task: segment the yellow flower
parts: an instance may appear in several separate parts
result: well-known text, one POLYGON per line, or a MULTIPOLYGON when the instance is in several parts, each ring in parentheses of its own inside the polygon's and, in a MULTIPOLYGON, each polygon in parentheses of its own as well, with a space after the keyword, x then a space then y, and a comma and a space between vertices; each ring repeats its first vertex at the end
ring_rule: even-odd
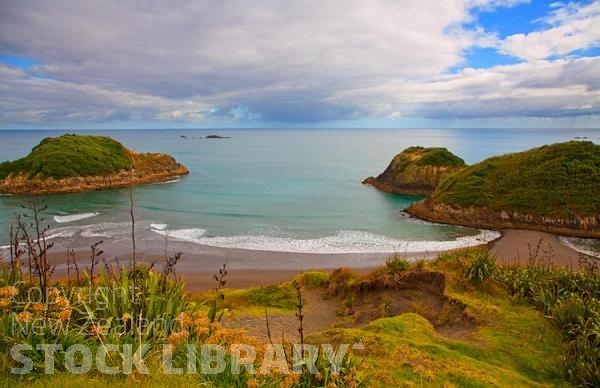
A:
POLYGON ((64 309, 59 313, 59 318, 61 322, 64 322, 69 320, 71 316, 72 312, 71 308, 69 307, 64 309))
POLYGON ((238 320, 239 316, 238 317, 237 313, 232 310, 229 310, 227 316, 228 314, 228 318, 234 321, 237 320, 238 320))
POLYGON ((196 327, 208 326, 210 323, 210 321, 204 312, 200 311, 195 311, 192 316, 193 318, 193 322, 196 327))
POLYGON ((12 297, 18 294, 18 290, 16 287, 12 286, 5 286, 0 288, 0 297, 12 297))
POLYGON ((58 297, 55 302, 57 307, 60 309, 64 309, 68 307, 69 307, 70 303, 68 299, 65 297, 58 297))
POLYGON ((77 300, 78 302, 82 302, 86 301, 88 297, 88 293, 87 289, 83 288, 81 288, 78 293, 77 296, 77 300))
POLYGON ((282 387, 287 388, 293 387, 295 383, 299 382, 300 378, 300 374, 296 373, 288 373, 285 377, 283 381, 282 387))
POLYGON ((190 333, 186 330, 181 330, 183 331, 176 332, 172 332, 168 337, 168 341, 170 344, 177 345, 182 343, 188 338, 189 334, 190 333))
POLYGON ((60 292, 58 289, 54 288, 47 290, 47 296, 50 297, 55 297, 59 296, 60 292))
POLYGON ((43 313, 46 309, 44 304, 42 303, 37 303, 33 304, 32 308, 34 312, 34 313, 39 314, 43 313))
POLYGON ((182 328, 186 329, 190 327, 192 323, 192 318, 185 312, 181 312, 177 317, 177 321, 178 321, 182 328))
POLYGON ((32 315, 30 312, 24 311, 20 313, 16 315, 16 317, 19 322, 28 322, 31 320, 32 316, 32 315))
POLYGON ((123 313, 122 318, 123 321, 129 321, 131 319, 131 315, 128 313, 123 313))
POLYGON ((105 334, 107 330, 106 327, 98 325, 92 325, 91 329, 91 333, 94 335, 101 336, 105 334))
POLYGON ((11 302, 11 300, 7 298, 3 298, 1 299, 0 300, 0 308, 4 309, 5 308, 10 306, 11 302))
POLYGON ((257 379, 251 379, 253 380, 248 380, 247 383, 246 388, 258 388, 259 385, 257 379))
POLYGON ((201 338, 205 337, 208 333, 208 328, 206 327, 196 327, 196 334, 197 338, 201 338))

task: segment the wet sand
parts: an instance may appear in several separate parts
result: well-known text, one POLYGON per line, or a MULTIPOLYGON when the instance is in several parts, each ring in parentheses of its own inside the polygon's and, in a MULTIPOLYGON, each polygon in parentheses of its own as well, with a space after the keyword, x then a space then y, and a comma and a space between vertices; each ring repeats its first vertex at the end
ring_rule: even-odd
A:
MULTIPOLYGON (((177 247, 185 253, 176 268, 177 275, 182 276, 190 290, 199 291, 207 290, 214 287, 212 276, 225 262, 229 271, 227 286, 231 288, 243 288, 276 283, 291 279, 299 272, 316 269, 330 271, 336 268, 346 267, 365 272, 382 265, 390 255, 389 253, 314 254, 310 253, 295 253, 222 248, 203 246, 200 250, 196 244, 187 251, 196 253, 186 254, 185 245, 177 247)), ((577 268, 579 253, 561 243, 556 235, 541 232, 518 230, 504 230, 500 239, 487 244, 491 253, 502 263, 508 265, 526 265, 530 257, 530 248, 533 252, 541 241, 538 253, 538 258, 548 255, 554 265, 577 268)), ((125 245, 118 246, 103 247, 106 251, 103 259, 98 266, 102 267, 108 264, 126 264, 131 256, 131 248, 125 245)), ((154 263, 155 268, 160 270, 164 261, 164 255, 158 247, 137 251, 137 261, 149 264, 154 263)), ((55 275, 61 277, 67 275, 65 247, 56 246, 50 255, 50 261, 57 266, 55 275)), ((440 252, 413 252, 403 254, 409 259, 423 258, 432 260, 440 252)), ((80 269, 89 266, 89 250, 76 250, 80 269)))
POLYGON ((573 249, 562 244, 557 236, 552 234, 542 232, 522 230, 503 230, 501 238, 489 244, 491 254, 495 256, 501 263, 508 265, 526 265, 530 260, 536 256, 535 252, 537 251, 537 259, 549 258, 552 263, 556 266, 572 268, 578 268, 578 260, 581 254, 573 249))

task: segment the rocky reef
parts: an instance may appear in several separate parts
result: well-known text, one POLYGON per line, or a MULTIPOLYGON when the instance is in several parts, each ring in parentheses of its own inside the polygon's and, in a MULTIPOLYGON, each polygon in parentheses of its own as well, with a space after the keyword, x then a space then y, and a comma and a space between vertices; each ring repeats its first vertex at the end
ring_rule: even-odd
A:
POLYGON ((171 156, 160 153, 137 153, 127 149, 118 142, 110 138, 102 136, 65 135, 55 138, 47 138, 38 144, 27 157, 15 161, 0 163, 0 194, 18 194, 37 195, 88 191, 124 187, 142 184, 163 182, 189 173, 188 169, 171 156))
POLYGON ((493 157, 466 168, 442 182, 429 197, 410 206, 406 211, 413 216, 430 221, 481 228, 498 229, 530 229, 570 236, 600 238, 600 146, 590 142, 571 141, 541 147, 522 152, 493 157))
POLYGON ((383 173, 375 177, 368 177, 361 183, 369 184, 382 191, 395 194, 414 195, 428 195, 447 177, 467 167, 463 160, 450 152, 445 148, 429 148, 414 146, 406 149, 395 156, 383 173))

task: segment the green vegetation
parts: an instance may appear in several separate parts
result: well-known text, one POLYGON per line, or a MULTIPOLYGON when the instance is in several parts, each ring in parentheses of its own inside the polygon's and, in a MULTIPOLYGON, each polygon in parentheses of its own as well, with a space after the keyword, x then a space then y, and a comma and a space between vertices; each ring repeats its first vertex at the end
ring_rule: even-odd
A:
POLYGON ((414 146, 406 149, 394 157, 388 168, 392 167, 394 172, 398 176, 415 170, 414 174, 417 174, 418 168, 425 166, 451 168, 462 168, 466 167, 463 159, 453 154, 445 148, 437 147, 433 147, 427 148, 418 146, 414 146))
MULTIPOLYGON (((531 387, 554 386, 570 386, 561 370, 557 366, 562 361, 555 355, 561 353, 563 346, 559 330, 540 312, 532 308, 526 300, 512 297, 500 282, 491 277, 480 283, 472 284, 467 275, 469 268, 477 267, 477 263, 490 261, 485 250, 472 248, 443 254, 432 262, 425 264, 420 262, 416 268, 427 267, 444 273, 446 277, 446 293, 453 301, 459 301, 467 306, 464 312, 478 323, 475 331, 465 336, 443 335, 420 313, 410 312, 387 318, 381 318, 355 328, 334 328, 307 336, 307 342, 363 343, 364 350, 356 355, 363 357, 363 373, 369 377, 369 386, 378 387, 450 386, 465 387, 507 386, 531 387)), ((351 282, 352 277, 344 276, 351 282)))
POLYGON ((600 211, 600 196, 595 194, 600 192, 600 146, 589 142, 571 141, 541 147, 522 152, 493 157, 471 166, 452 176, 439 185, 432 195, 432 202, 461 207, 482 207, 492 210, 553 217, 565 218, 574 215, 595 217, 600 211))
POLYGON ((245 313, 255 315, 264 315, 264 307, 268 307, 270 312, 290 312, 295 309, 296 301, 296 297, 294 288, 291 282, 247 289, 229 290, 227 293, 227 298, 221 302, 222 307, 241 313, 245 313))
POLYGON ((394 157, 384 172, 375 178, 371 177, 364 180, 363 183, 370 184, 383 191, 399 194, 418 195, 426 195, 432 192, 439 183, 452 174, 463 169, 466 166, 463 160, 450 152, 445 148, 427 148, 418 146, 414 146, 406 149, 394 157))
POLYGON ((24 158, 9 162, 0 163, 0 179, 4 179, 11 175, 24 174, 29 178, 37 177, 60 179, 71 177, 90 176, 102 176, 125 170, 129 170, 132 166, 132 161, 129 155, 129 151, 120 143, 108 137, 68 134, 55 138, 47 137, 33 148, 30 154, 24 158))
POLYGON ((416 162, 417 165, 448 166, 453 166, 462 167, 466 166, 464 160, 442 147, 429 147, 427 148, 419 146, 413 146, 402 151, 408 154, 417 154, 421 157, 416 162))
POLYGON ((597 259, 589 259, 582 261, 583 270, 576 272, 552 266, 548 256, 540 258, 533 256, 526 267, 502 269, 496 276, 508 289, 511 294, 532 304, 549 317, 551 321, 560 331, 565 342, 565 348, 560 358, 560 369, 565 376, 578 385, 588 387, 600 387, 600 272, 597 259))
POLYGON ((394 254, 386 260, 385 267, 389 272, 394 273, 400 273, 408 270, 410 266, 410 262, 403 256, 398 254, 394 254))

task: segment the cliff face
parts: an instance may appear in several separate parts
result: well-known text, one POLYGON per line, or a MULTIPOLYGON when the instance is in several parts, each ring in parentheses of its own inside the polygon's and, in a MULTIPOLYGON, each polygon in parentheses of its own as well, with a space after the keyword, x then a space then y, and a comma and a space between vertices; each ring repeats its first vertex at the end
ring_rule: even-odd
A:
POLYGON ((542 231, 566 236, 596 238, 600 238, 600 214, 593 216, 583 216, 573 215, 565 218, 526 214, 517 212, 497 211, 482 207, 455 207, 445 204, 436 203, 429 199, 414 203, 404 211, 418 218, 433 222, 487 229, 518 229, 542 231))
POLYGON ((441 182, 449 176, 461 170, 466 166, 463 160, 443 148, 410 147, 395 156, 383 173, 376 177, 368 177, 361 183, 372 185, 382 191, 395 194, 416 195, 429 195, 437 186, 441 182))
MULTIPOLYGON (((81 164, 80 158, 94 158, 98 160, 97 154, 85 155, 85 148, 78 144, 74 150, 77 154, 77 159, 73 166, 60 170, 61 174, 50 176, 53 170, 43 163, 43 157, 48 156, 54 159, 64 157, 69 161, 64 163, 66 165, 73 160, 70 153, 74 149, 65 149, 63 144, 53 145, 56 150, 57 146, 61 152, 56 156, 48 155, 48 150, 38 148, 45 144, 46 139, 36 147, 29 156, 14 162, 4 163, 4 167, 9 167, 17 171, 7 173, 5 178, 0 180, 0 194, 25 194, 34 195, 79 192, 124 187, 141 184, 163 182, 178 176, 189 174, 188 169, 170 156, 165 154, 142 154, 133 152, 124 148, 108 154, 111 157, 115 155, 124 161, 118 170, 110 165, 111 171, 98 174, 90 174, 78 176, 65 176, 64 171, 72 172, 76 168, 80 168, 81 164), (36 157, 35 162, 31 162, 32 155, 36 157), (30 168, 31 164, 36 166, 37 170, 30 168)), ((85 136, 65 135, 71 141, 73 137, 82 138, 86 141, 85 136)), ((91 137, 96 142, 98 137, 91 137)), ((77 139, 78 143, 83 139, 77 139)))
POLYGON ((571 236, 600 238, 600 150, 600 146, 587 142, 567 142, 533 149, 528 151, 491 158, 470 167, 444 181, 428 198, 410 206, 406 211, 412 215, 429 221, 492 229, 530 229, 571 236))

